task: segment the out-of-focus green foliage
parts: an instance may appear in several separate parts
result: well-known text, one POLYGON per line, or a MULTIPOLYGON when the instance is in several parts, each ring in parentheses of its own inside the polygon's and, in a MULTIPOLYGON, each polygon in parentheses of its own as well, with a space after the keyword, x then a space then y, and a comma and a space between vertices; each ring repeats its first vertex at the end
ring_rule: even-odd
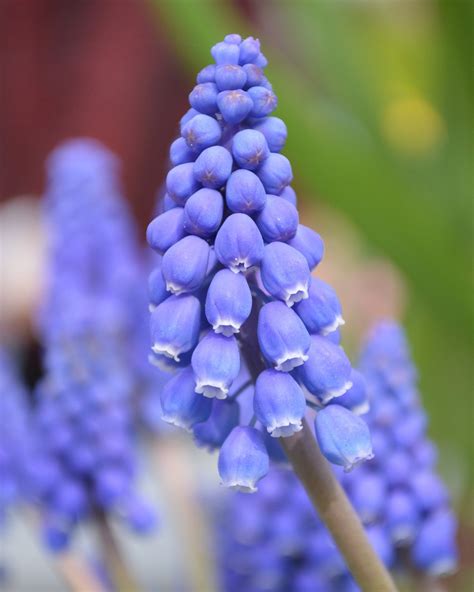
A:
POLYGON ((472 211, 472 87, 470 39, 472 5, 468 2, 406 2, 392 3, 336 2, 332 0, 264 2, 260 4, 259 26, 251 27, 224 2, 203 1, 175 2, 154 0, 160 18, 165 19, 183 57, 193 72, 210 62, 209 48, 230 31, 260 37, 270 62, 268 74, 279 98, 279 112, 290 128, 286 153, 292 161, 298 186, 344 212, 358 227, 370 245, 392 259, 404 273, 412 290, 412 308, 408 316, 409 328, 420 367, 426 404, 432 416, 432 433, 439 441, 451 443, 460 456, 472 449, 472 405, 471 401, 472 373, 468 358, 472 352, 473 308, 471 262, 473 242, 472 211))

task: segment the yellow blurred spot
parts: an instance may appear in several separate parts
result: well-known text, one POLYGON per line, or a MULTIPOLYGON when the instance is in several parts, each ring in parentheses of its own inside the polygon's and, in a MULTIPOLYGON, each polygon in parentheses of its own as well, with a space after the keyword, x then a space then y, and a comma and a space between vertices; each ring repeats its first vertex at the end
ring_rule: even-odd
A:
POLYGON ((382 117, 382 131, 389 144, 399 151, 411 156, 422 156, 432 151, 440 145, 445 133, 444 123, 440 115, 430 103, 421 97, 411 97, 392 101, 386 108, 382 117))

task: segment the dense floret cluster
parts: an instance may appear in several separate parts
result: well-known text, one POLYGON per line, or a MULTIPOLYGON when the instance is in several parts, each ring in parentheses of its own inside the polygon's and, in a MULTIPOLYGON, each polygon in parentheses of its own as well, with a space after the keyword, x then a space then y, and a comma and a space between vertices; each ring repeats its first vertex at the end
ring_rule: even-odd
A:
POLYGON ((29 471, 32 460, 32 445, 30 433, 30 423, 27 395, 26 389, 22 383, 10 353, 0 346, 0 492, 0 529, 2 528, 9 510, 15 504, 26 500, 29 494, 29 471))
POLYGON ((375 458, 357 471, 357 475, 346 475, 345 484, 355 507, 365 521, 381 521, 392 544, 408 552, 412 563, 417 569, 435 576, 442 575, 454 570, 457 561, 456 534, 456 519, 450 507, 448 491, 436 471, 437 454, 435 446, 426 435, 427 419, 421 403, 417 385, 417 375, 403 330, 395 322, 385 321, 376 326, 369 336, 361 354, 360 367, 366 380, 371 407, 368 419, 372 434, 375 458))
POLYGON ((42 453, 36 464, 36 491, 44 507, 46 543, 55 551, 67 545, 74 525, 88 516, 112 512, 122 516, 136 531, 147 531, 153 524, 153 512, 135 491, 134 480, 137 469, 134 450, 132 399, 136 385, 132 349, 137 302, 136 288, 141 279, 135 251, 133 227, 118 185, 118 164, 114 156, 99 144, 90 140, 73 140, 62 145, 54 151, 48 162, 48 186, 45 198, 46 223, 50 240, 45 297, 39 320, 41 338, 44 348, 44 377, 36 388, 37 406, 35 426, 42 453))
MULTIPOLYGON (((447 491, 435 471, 436 450, 425 434, 426 422, 416 388, 416 374, 402 330, 396 324, 387 322, 377 326, 368 339, 361 356, 361 366, 368 385, 371 408, 367 420, 373 434, 375 458, 350 473, 336 472, 340 481, 364 524, 369 538, 380 558, 389 568, 401 573, 433 577, 450 573, 456 567, 455 517, 450 509, 447 491)), ((274 468, 253 498, 243 500, 241 494, 226 498, 217 521, 216 547, 221 571, 221 589, 230 592, 234 590, 312 592, 344 592, 358 589, 329 533, 314 513, 309 499, 292 472, 274 468)))
MULTIPOLYGON (((152 360, 176 371, 162 393, 163 419, 194 432, 199 443, 220 448, 219 469, 223 484, 251 492, 269 468, 268 437, 287 437, 301 430, 308 400, 319 408, 346 393, 354 382, 350 363, 339 343, 338 327, 343 323, 339 301, 332 288, 310 274, 322 259, 324 247, 320 235, 300 223, 289 160, 281 153, 288 133, 283 121, 272 115, 278 100, 263 72, 267 62, 256 39, 230 35, 210 50, 216 64, 207 66, 197 75, 197 84, 189 95, 190 109, 181 120, 180 136, 171 144, 170 157, 172 168, 167 175, 163 211, 148 227, 147 238, 151 247, 163 256, 150 278, 152 360), (251 392, 242 406, 240 394, 247 392, 239 376, 248 378, 251 392), (254 411, 248 420, 242 419, 248 410, 249 398, 254 411)), ((331 461, 349 468, 371 455, 370 437, 365 423, 343 405, 324 407, 318 415, 317 433, 323 451, 331 461)))

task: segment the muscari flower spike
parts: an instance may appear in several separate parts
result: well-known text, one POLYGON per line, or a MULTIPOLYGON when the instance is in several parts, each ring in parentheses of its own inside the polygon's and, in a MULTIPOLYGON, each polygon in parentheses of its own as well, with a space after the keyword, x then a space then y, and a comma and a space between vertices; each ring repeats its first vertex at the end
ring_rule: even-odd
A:
POLYGON ((6 347, 0 346, 0 416, 1 420, 0 443, 0 531, 4 528, 9 511, 29 498, 30 492, 29 474, 34 458, 34 443, 31 436, 30 415, 28 404, 26 387, 22 383, 11 352, 6 347))
MULTIPOLYGON (((257 481, 265 474, 269 455, 281 462, 282 454, 270 439, 290 436, 301 429, 308 402, 332 417, 338 411, 323 408, 333 399, 342 397, 352 385, 351 365, 339 343, 338 328, 343 322, 340 302, 331 287, 310 274, 323 258, 324 244, 318 233, 300 223, 295 192, 290 186, 293 176, 290 162, 282 153, 288 132, 284 122, 272 114, 279 101, 264 73, 267 62, 256 39, 231 34, 211 49, 215 63, 202 69, 189 96, 190 108, 180 121, 180 136, 172 143, 162 212, 150 223, 147 234, 149 245, 163 257, 150 276, 151 342, 154 363, 178 372, 162 393, 163 419, 192 431, 199 445, 220 449, 219 469, 223 484, 253 492, 257 481), (212 406, 202 399, 214 399, 212 406)), ((332 441, 332 448, 323 445, 323 453, 333 462, 349 467, 372 454, 369 434, 362 420, 354 414, 365 401, 360 387, 335 421, 319 422, 318 436, 321 442, 332 441)))
MULTIPOLYGON (((384 564, 401 575, 433 578, 451 573, 456 565, 456 520, 450 507, 446 490, 435 471, 436 453, 434 445, 426 439, 425 422, 414 438, 394 440, 394 434, 398 427, 420 416, 421 409, 416 387, 416 374, 402 330, 394 323, 384 322, 374 329, 363 348, 359 371, 355 371, 358 391, 362 380, 366 382, 370 395, 371 410, 366 415, 368 425, 374 433, 375 458, 347 474, 334 467, 335 474, 345 490, 360 518, 375 550, 384 564), (380 414, 378 409, 386 407, 387 399, 393 403, 390 414, 380 414)), ((221 497, 214 518, 220 589, 226 592, 245 590, 285 592, 291 590, 314 592, 355 592, 359 590, 326 527, 315 514, 306 493, 292 471, 273 467, 250 502, 240 494, 221 497)), ((349 391, 318 413, 319 421, 333 421, 325 418, 325 413, 344 413, 354 405, 360 407, 361 398, 349 391)), ((276 375, 291 376, 274 370, 266 370, 276 375)), ((327 445, 331 451, 335 443, 331 441, 327 445)))
MULTIPOLYGON (((146 301, 137 289, 142 279, 131 219, 118 185, 118 164, 114 156, 96 141, 82 139, 67 142, 56 149, 48 160, 48 185, 45 198, 45 215, 50 237, 47 281, 44 300, 39 317, 39 328, 44 350, 44 375, 36 390, 37 405, 34 416, 34 433, 40 445, 33 472, 35 495, 41 506, 44 519, 44 539, 50 550, 59 551, 68 545, 75 525, 98 512, 121 516, 136 531, 145 532, 154 526, 154 512, 136 493, 134 480, 137 470, 134 447, 132 395, 149 377, 135 366, 135 347, 142 339, 138 329, 142 306, 146 316, 146 301)), ((151 291, 159 299, 159 288, 151 291)))

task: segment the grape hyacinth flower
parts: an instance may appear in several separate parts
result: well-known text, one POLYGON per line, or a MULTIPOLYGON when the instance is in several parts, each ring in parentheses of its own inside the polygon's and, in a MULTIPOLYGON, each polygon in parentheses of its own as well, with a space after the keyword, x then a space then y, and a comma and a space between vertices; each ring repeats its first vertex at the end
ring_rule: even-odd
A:
POLYGON ((154 526, 153 510, 137 495, 134 482, 137 471, 134 447, 132 396, 137 386, 133 349, 137 340, 136 331, 137 309, 144 303, 137 288, 142 278, 131 218, 120 192, 118 181, 118 163, 113 155, 97 142, 79 138, 60 145, 48 159, 48 185, 45 197, 45 214, 50 240, 45 296, 39 317, 39 329, 44 351, 44 376, 36 388, 37 405, 34 418, 35 436, 42 445, 33 476, 36 494, 43 510, 45 543, 54 551, 61 551, 67 546, 76 525, 90 516, 120 515, 135 531, 144 532, 154 526))
POLYGON ((26 387, 21 382, 12 354, 4 347, 0 345, 0 416, 1 420, 0 439, 0 531, 4 527, 7 515, 16 504, 20 504, 28 499, 30 493, 29 484, 29 475, 35 454, 30 428, 30 413, 28 407, 26 387))
MULTIPOLYGON (((435 471, 436 452, 432 443, 426 439, 425 427, 410 441, 395 441, 393 435, 399 425, 409 423, 422 412, 416 388, 416 374, 402 330, 395 323, 383 322, 372 331, 362 351, 360 366, 370 393, 371 410, 367 416, 367 423, 380 436, 373 439, 376 457, 348 474, 333 470, 363 522, 366 533, 379 557, 386 566, 402 576, 415 578, 414 584, 417 590, 417 578, 435 578, 452 572, 456 563, 457 552, 455 539, 456 521, 449 504, 446 491, 435 471), (402 479, 390 480, 387 468, 391 459, 402 453, 407 458, 408 468, 402 479), (377 411, 385 405, 388 399, 394 403, 396 411, 389 420, 377 411), (378 446, 381 437, 389 443, 387 447, 378 446)), ((240 494, 223 497, 214 518, 220 589, 226 592, 245 590, 285 592, 289 590, 331 592, 360 591, 324 523, 313 513, 310 500, 292 472, 273 467, 250 502, 240 494)), ((337 408, 348 411, 336 403, 320 411, 318 417, 337 408)), ((349 392, 341 398, 352 397, 349 392)), ((363 380, 360 374, 356 382, 363 380)))
POLYGON ((290 184, 293 178, 291 163, 282 153, 288 132, 284 121, 273 115, 278 99, 263 71, 267 63, 257 39, 232 34, 210 49, 215 63, 202 69, 189 96, 190 108, 180 121, 180 135, 170 146, 171 168, 167 176, 162 213, 150 223, 147 234, 149 246, 163 257, 150 276, 151 342, 154 362, 177 372, 162 393, 163 419, 192 431, 198 444, 220 449, 219 472, 224 485, 253 493, 268 469, 269 455, 280 460, 284 455, 273 438, 287 438, 301 431, 308 406, 321 410, 323 417, 336 415, 333 422, 320 420, 317 432, 320 443, 333 442, 333 450, 322 445, 322 451, 331 461, 348 467, 372 455, 370 436, 362 420, 347 406, 341 410, 325 407, 332 399, 341 398, 352 386, 351 364, 334 334, 343 321, 340 303, 331 287, 310 274, 323 258, 324 244, 318 233, 300 223, 295 193, 290 184), (190 387, 193 376, 194 395, 190 387))

